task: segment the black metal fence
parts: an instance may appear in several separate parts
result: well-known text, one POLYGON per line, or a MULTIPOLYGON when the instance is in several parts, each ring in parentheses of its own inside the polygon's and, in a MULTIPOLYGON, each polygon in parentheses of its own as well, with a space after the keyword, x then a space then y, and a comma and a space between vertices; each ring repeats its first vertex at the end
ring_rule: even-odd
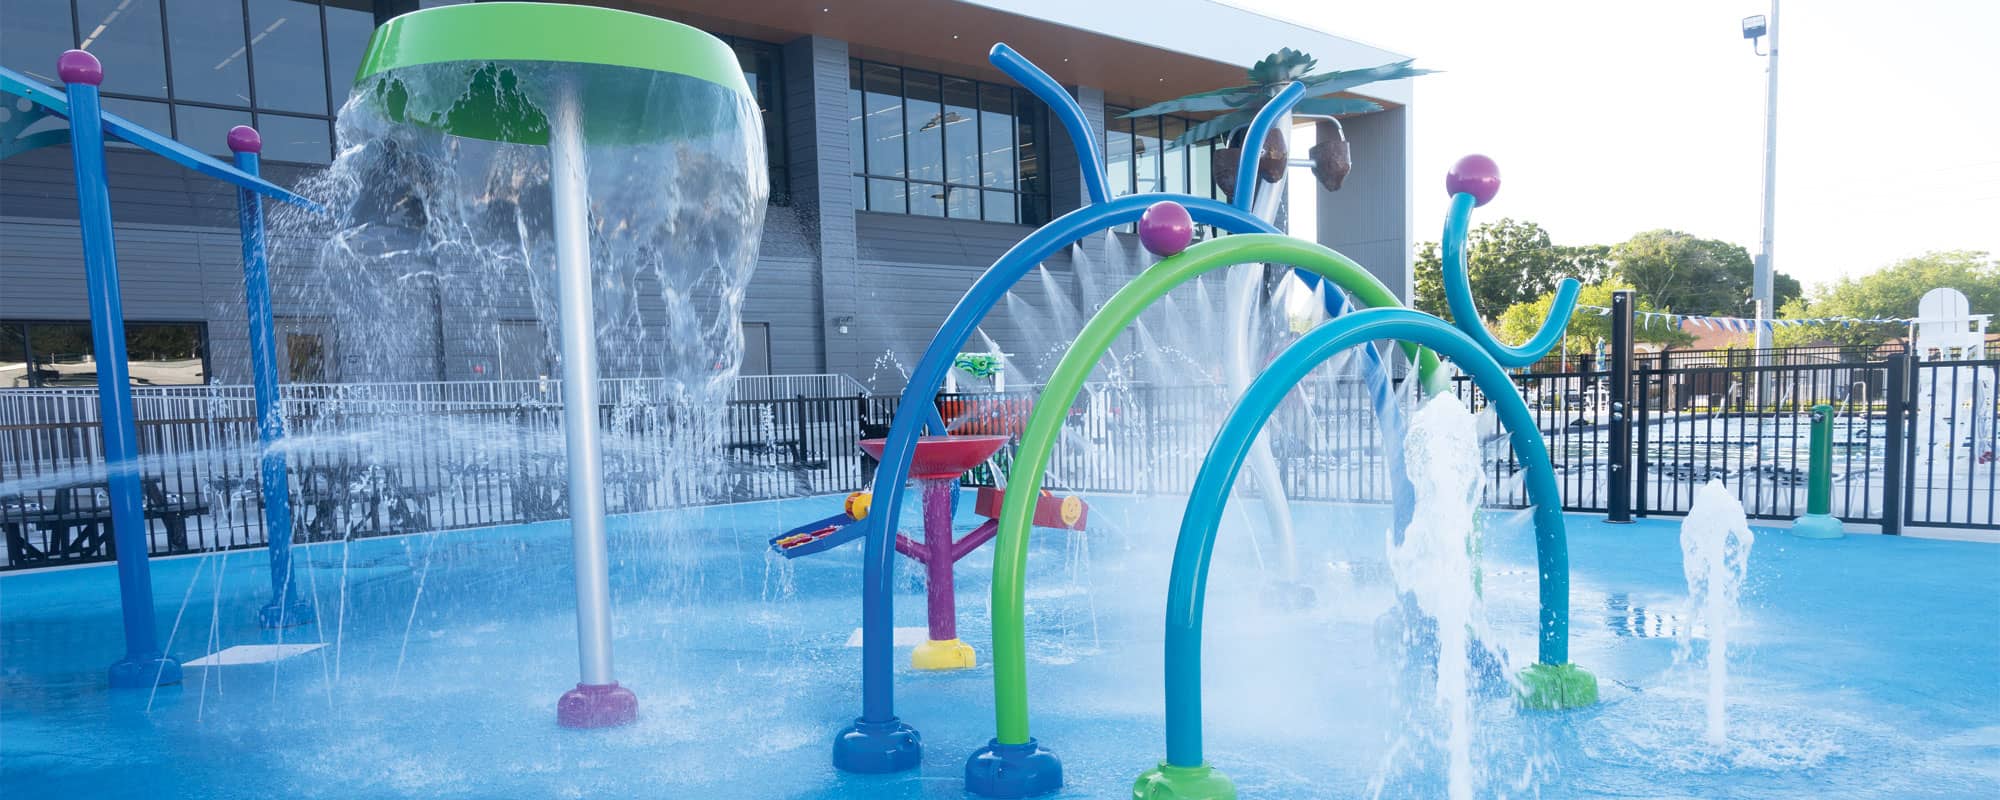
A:
MULTIPOLYGON (((1786 519, 1805 512, 1810 410, 1822 402, 1834 407, 1834 514, 1854 523, 1979 528, 2000 526, 2000 394, 1994 390, 2000 361, 1922 362, 1900 355, 1868 362, 1676 366, 1638 361, 1630 390, 1631 514, 1685 514, 1700 483, 1719 478, 1733 488, 1755 518, 1786 519)), ((373 400, 287 401, 293 537, 310 541, 557 519, 567 514, 559 397, 546 389, 510 400, 373 400)), ((615 513, 865 489, 874 470, 854 442, 886 434, 897 398, 858 396, 735 401, 709 408, 688 407, 627 387, 603 408, 607 505, 615 513)), ((192 396, 140 407, 139 435, 152 552, 169 553, 261 546, 266 538, 255 460, 258 450, 245 396, 222 386, 207 401, 192 396)), ((1091 386, 1069 404, 1046 483, 1075 492, 1186 493, 1233 398, 1221 387, 1091 386)), ((53 419, 38 411, 0 421, 0 526, 8 537, 5 569, 110 558, 111 552, 98 427, 94 418, 53 419)), ((1314 377, 1291 394, 1264 428, 1286 495, 1301 500, 1383 502, 1390 496, 1381 437, 1366 388, 1357 380, 1314 377)), ((1515 376, 1550 452, 1565 510, 1606 513, 1617 501, 1612 490, 1613 430, 1609 372, 1569 371, 1515 376)), ((939 410, 956 432, 1018 434, 1038 397, 1028 392, 938 395, 939 410)), ((1520 464, 1502 431, 1489 427, 1483 452, 1489 504, 1525 506, 1520 464)), ((990 484, 1012 460, 1011 445, 966 480, 990 484)), ((1476 386, 1460 378, 1456 394, 1475 412, 1489 405, 1476 386)), ((1246 478, 1238 490, 1254 496, 1262 487, 1246 478)))

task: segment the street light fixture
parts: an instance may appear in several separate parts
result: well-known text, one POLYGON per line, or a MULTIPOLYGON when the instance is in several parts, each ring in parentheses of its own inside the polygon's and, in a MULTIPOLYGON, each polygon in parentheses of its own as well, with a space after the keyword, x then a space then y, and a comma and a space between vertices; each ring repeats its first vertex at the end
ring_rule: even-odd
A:
POLYGON ((1764 182, 1762 202, 1762 230, 1760 250, 1755 260, 1753 299, 1756 303, 1754 332, 1758 349, 1767 349, 1773 343, 1768 321, 1774 316, 1773 295, 1773 258, 1778 70, 1778 32, 1779 0, 1772 0, 1769 19, 1760 14, 1742 19, 1742 37, 1753 40, 1753 49, 1767 60, 1767 87, 1764 153, 1764 182), (1771 37, 1768 53, 1759 46, 1764 35, 1771 37))

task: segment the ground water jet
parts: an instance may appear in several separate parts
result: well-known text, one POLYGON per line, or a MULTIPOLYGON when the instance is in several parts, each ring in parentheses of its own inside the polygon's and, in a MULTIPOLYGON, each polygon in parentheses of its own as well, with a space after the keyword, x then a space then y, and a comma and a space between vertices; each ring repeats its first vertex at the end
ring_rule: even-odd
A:
MULTIPOLYGON (((1692 507, 1682 524, 1680 539, 1691 619, 1702 620, 1709 635, 1704 659, 1707 679, 1705 741, 1716 747, 1727 742, 1728 630, 1737 615, 1737 605, 1755 537, 1739 500, 1719 481, 1711 480, 1697 491, 1692 507)), ((1683 650, 1688 650, 1693 624, 1681 628, 1680 637, 1683 650)))

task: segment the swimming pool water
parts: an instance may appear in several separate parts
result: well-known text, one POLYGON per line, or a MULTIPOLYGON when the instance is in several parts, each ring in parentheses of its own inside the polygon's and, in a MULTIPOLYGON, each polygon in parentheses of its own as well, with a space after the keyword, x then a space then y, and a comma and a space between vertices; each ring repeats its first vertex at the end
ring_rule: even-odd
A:
MULTIPOLYGON (((891 776, 844 776, 829 765, 829 737, 859 710, 859 545, 788 563, 765 556, 766 537, 837 505, 827 497, 614 519, 613 572, 617 676, 640 696, 640 721, 623 729, 572 732, 555 726, 554 699, 576 681, 568 530, 562 522, 299 547, 299 580, 319 608, 319 624, 271 633, 254 624, 268 586, 262 550, 154 561, 160 631, 183 662, 238 644, 324 644, 276 663, 187 668, 185 683, 153 692, 107 690, 103 669, 122 654, 115 582, 110 565, 0 576, 0 794, 9 797, 586 798, 960 798, 963 758, 993 735, 986 549, 960 563, 960 636, 979 650, 980 668, 962 673, 912 673, 898 648, 897 712, 924 734, 925 760, 919 771, 891 776)), ((1677 635, 1686 615, 1676 520, 1618 526, 1571 516, 1572 657, 1601 679, 1603 703, 1562 715, 1518 712, 1504 699, 1482 702, 1475 751, 1481 797, 1992 797, 2000 780, 2000 546, 1866 535, 1822 543, 1760 529, 1731 651, 1731 743, 1718 749, 1702 743, 1701 629, 1686 659, 1677 635)), ((1392 605, 1378 508, 1298 505, 1298 531, 1318 603, 1299 612, 1266 605, 1254 512, 1233 513, 1212 572, 1204 673, 1208 756, 1250 798, 1443 796, 1441 733, 1416 673, 1399 665, 1380 622, 1392 605)), ((1165 578, 1180 502, 1171 498, 1094 497, 1089 535, 1037 532, 1029 568, 1030 693, 1034 734, 1064 758, 1067 797, 1120 797, 1163 753, 1161 661, 1165 578)), ((1531 535, 1519 514, 1499 513, 1483 553, 1489 635, 1519 667, 1533 657, 1534 582, 1531 535)), ((900 626, 923 625, 921 573, 905 563, 896 610, 900 626)), ((961 502, 961 532, 978 521, 961 502)))

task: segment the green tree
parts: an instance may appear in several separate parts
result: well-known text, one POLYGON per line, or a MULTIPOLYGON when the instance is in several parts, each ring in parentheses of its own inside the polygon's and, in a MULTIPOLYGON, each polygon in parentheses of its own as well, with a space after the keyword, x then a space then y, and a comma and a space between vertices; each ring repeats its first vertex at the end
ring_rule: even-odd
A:
MULTIPOLYGON (((1540 294, 1553 291, 1562 278, 1573 277, 1588 284, 1605 278, 1610 268, 1610 249, 1600 245, 1571 246, 1553 245, 1547 232, 1534 222, 1504 218, 1476 226, 1467 238, 1469 283, 1478 308, 1489 317, 1513 306, 1534 300, 1540 294)), ((1450 320, 1443 284, 1441 256, 1437 242, 1421 243, 1414 268, 1414 307, 1450 320)))
MULTIPOLYGON (((1515 345, 1523 344, 1539 330, 1553 303, 1554 291, 1549 291, 1532 300, 1509 307, 1501 315, 1494 334, 1503 341, 1515 345)), ((1610 340, 1610 318, 1588 310, 1580 310, 1572 317, 1563 336, 1570 352, 1589 352, 1599 339, 1610 340)), ((1634 340, 1665 345, 1683 345, 1693 342, 1693 336, 1674 327, 1664 324, 1645 325, 1641 319, 1634 321, 1634 340)), ((1584 286, 1579 293, 1578 305, 1610 307, 1614 290, 1633 288, 1616 280, 1606 280, 1584 286)), ((1636 300, 1635 312, 1658 311, 1641 294, 1636 300)))
MULTIPOLYGON (((1743 247, 1724 241, 1699 238, 1683 232, 1661 229, 1641 233, 1610 249, 1613 276, 1636 289, 1645 300, 1661 310, 1678 313, 1746 317, 1755 310, 1749 304, 1754 287, 1754 262, 1743 247)), ((1782 273, 1774 273, 1773 295, 1778 306, 1801 294, 1800 282, 1782 273)))
MULTIPOLYGON (((1948 287, 1964 292, 1974 313, 2000 313, 2000 262, 1984 251, 1935 251, 1895 262, 1882 270, 1819 287, 1810 298, 1798 298, 1786 304, 1779 315, 1786 319, 1838 318, 1861 319, 1915 317, 1921 296, 1933 288, 1948 287)), ((1907 335, 1906 324, 1859 324, 1850 325, 1835 324, 1782 326, 1776 329, 1773 341, 1784 346, 1829 342, 1859 346, 1874 345, 1907 335)))

